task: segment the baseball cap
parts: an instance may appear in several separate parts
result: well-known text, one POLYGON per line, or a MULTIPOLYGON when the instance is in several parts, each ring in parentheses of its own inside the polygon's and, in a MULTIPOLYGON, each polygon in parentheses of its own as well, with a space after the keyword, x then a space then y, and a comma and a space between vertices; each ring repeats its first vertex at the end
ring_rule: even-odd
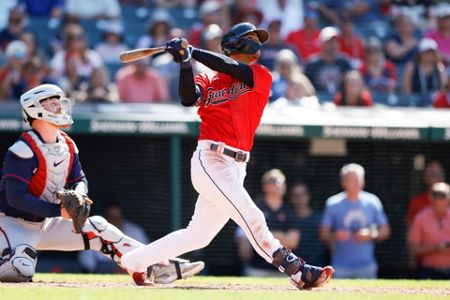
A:
POLYGON ((169 27, 173 27, 173 18, 167 9, 163 8, 157 8, 150 17, 147 28, 152 28, 155 24, 160 23, 166 23, 169 27))
POLYGON ((200 16, 202 17, 207 14, 217 11, 221 8, 222 4, 221 5, 220 1, 212 0, 207 0, 201 4, 199 11, 200 16))
POLYGON ((118 35, 122 35, 123 31, 123 26, 120 22, 110 21, 108 24, 108 26, 105 26, 104 33, 110 33, 118 35))
POLYGON ((326 27, 325 27, 320 31, 319 38, 322 43, 326 42, 330 40, 335 37, 339 36, 339 31, 337 28, 330 26, 326 27))
POLYGON ((449 185, 443 182, 438 182, 440 183, 435 183, 432 187, 432 198, 446 198, 450 197, 450 189, 449 185))
POLYGON ((14 58, 21 59, 25 58, 27 49, 27 47, 25 43, 19 40, 14 40, 9 43, 6 48, 5 53, 6 57, 9 58, 14 58))
POLYGON ((264 174, 261 181, 263 184, 270 183, 281 184, 285 183, 286 179, 286 178, 282 171, 278 169, 272 169, 268 171, 264 173, 264 174))
POLYGON ((421 52, 425 52, 429 50, 431 50, 436 51, 438 47, 436 41, 432 39, 428 38, 424 38, 422 39, 421 39, 418 45, 418 51, 421 52))
POLYGON ((438 18, 444 18, 448 16, 450 16, 450 4, 446 3, 441 3, 435 7, 434 10, 434 15, 438 18))

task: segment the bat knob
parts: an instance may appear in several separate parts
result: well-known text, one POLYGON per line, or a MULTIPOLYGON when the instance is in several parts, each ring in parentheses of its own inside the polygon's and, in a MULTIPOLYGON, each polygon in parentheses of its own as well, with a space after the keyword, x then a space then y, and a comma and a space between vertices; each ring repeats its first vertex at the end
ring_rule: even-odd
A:
POLYGON ((184 48, 180 50, 179 49, 179 54, 182 55, 186 54, 185 53, 185 50, 182 50, 185 49, 187 49, 189 45, 188 41, 186 39, 182 38, 181 41, 180 45, 182 46, 180 47, 184 48))
POLYGON ((181 45, 182 48, 186 49, 189 45, 188 41, 186 39, 182 38, 181 45))

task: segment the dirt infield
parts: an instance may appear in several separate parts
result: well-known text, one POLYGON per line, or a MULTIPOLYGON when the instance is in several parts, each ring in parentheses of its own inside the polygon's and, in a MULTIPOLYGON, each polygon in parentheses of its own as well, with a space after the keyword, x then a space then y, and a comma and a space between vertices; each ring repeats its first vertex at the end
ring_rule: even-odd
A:
MULTIPOLYGON (((275 286, 256 284, 211 284, 201 283, 179 282, 168 285, 157 285, 154 287, 140 287, 130 283, 104 282, 80 282, 76 283, 72 282, 39 281, 28 283, 1 283, 0 286, 5 287, 25 287, 29 288, 34 287, 52 287, 75 288, 134 288, 132 289, 141 288, 172 289, 195 290, 218 290, 241 291, 268 291, 295 292, 297 291, 293 286, 287 285, 273 285, 275 286)), ((330 286, 326 286, 321 288, 313 290, 312 292, 349 293, 389 294, 414 294, 431 295, 450 296, 450 288, 411 288, 389 287, 351 287, 347 286, 343 287, 330 286)))

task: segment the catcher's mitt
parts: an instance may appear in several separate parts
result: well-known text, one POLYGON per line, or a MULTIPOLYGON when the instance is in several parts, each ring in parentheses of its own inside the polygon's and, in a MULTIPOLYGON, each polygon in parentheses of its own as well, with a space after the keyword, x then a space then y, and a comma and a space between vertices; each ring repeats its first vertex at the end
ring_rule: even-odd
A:
POLYGON ((70 216, 73 222, 74 231, 77 233, 81 233, 83 227, 86 221, 89 216, 91 204, 94 202, 86 195, 84 195, 74 190, 63 190, 56 193, 56 198, 61 201, 61 205, 67 212, 70 216))

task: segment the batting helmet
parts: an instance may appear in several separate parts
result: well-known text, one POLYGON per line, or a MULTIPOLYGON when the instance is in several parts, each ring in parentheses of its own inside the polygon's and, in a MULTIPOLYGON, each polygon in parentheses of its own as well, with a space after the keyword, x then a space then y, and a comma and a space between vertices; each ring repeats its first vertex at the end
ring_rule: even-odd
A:
POLYGON ((235 24, 223 37, 221 43, 222 51, 227 55, 234 53, 253 54, 260 50, 262 44, 263 44, 268 40, 269 36, 268 32, 263 29, 257 29, 253 24, 246 22, 235 24), (252 40, 244 38, 242 37, 251 32, 256 33, 258 37, 261 44, 260 44, 252 40))

